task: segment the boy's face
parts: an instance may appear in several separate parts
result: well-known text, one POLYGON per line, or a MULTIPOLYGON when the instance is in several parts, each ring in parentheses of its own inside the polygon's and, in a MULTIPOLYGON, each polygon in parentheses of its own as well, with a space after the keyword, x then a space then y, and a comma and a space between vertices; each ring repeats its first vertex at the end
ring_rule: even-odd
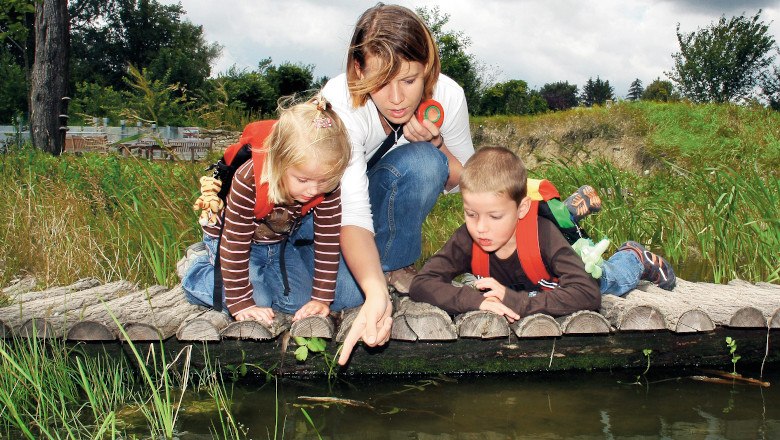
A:
POLYGON ((477 192, 463 191, 462 193, 466 226, 471 237, 485 252, 496 252, 500 258, 506 258, 514 252, 516 248, 515 231, 517 220, 525 216, 530 206, 530 199, 526 196, 519 205, 507 196, 489 192, 477 192))

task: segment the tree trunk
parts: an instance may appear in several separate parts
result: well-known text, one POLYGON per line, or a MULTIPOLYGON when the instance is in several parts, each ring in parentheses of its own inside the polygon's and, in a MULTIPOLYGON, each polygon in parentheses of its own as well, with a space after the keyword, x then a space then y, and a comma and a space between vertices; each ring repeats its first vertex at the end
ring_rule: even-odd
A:
POLYGON ((63 100, 67 93, 69 74, 69 55, 70 45, 69 22, 67 10, 67 0, 42 0, 35 3, 35 55, 31 78, 30 107, 31 138, 34 146, 58 156, 63 150, 65 130, 61 130, 60 115, 67 114, 67 100, 63 100))

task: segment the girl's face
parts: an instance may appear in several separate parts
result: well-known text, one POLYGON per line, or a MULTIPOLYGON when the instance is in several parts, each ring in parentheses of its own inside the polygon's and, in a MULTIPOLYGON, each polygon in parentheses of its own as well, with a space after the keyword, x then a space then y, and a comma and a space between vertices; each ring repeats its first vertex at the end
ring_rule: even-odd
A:
MULTIPOLYGON (((380 89, 370 93, 371 98, 381 114, 391 122, 395 124, 404 124, 412 118, 422 99, 424 87, 424 65, 419 62, 402 61, 399 73, 380 89)), ((365 61, 365 69, 358 68, 358 74, 361 79, 366 76, 370 76, 379 69, 381 61, 375 57, 369 55, 365 61)))
POLYGON ((466 227, 470 236, 485 252, 495 252, 501 258, 508 258, 516 249, 515 231, 518 219, 526 215, 530 206, 530 200, 526 197, 519 205, 507 196, 489 192, 480 192, 462 191, 466 227))
POLYGON ((303 204, 326 191, 326 186, 330 178, 325 173, 327 169, 322 163, 310 159, 306 163, 296 166, 289 167, 285 172, 283 177, 286 189, 294 200, 303 204))

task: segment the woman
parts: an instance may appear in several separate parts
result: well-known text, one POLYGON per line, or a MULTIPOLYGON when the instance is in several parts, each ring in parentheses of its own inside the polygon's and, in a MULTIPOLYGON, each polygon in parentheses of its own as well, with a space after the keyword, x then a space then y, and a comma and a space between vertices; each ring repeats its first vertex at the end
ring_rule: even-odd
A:
POLYGON ((441 74, 438 50, 429 30, 421 19, 406 7, 380 4, 365 11, 356 24, 347 59, 347 72, 330 80, 322 91, 345 124, 352 144, 352 158, 342 181, 342 203, 343 208, 341 238, 342 252, 348 268, 340 265, 337 289, 361 289, 367 299, 345 342, 339 362, 345 364, 354 345, 361 336, 368 345, 384 344, 389 338, 391 306, 388 297, 387 283, 402 293, 407 292, 415 271, 411 266, 420 256, 422 223, 435 204, 439 194, 456 188, 463 164, 473 153, 465 96, 461 87, 451 79, 441 74), (419 122, 414 114, 422 101, 432 98, 442 104, 445 120, 440 128, 428 121, 419 122), (380 147, 387 139, 391 149, 381 156, 380 147))

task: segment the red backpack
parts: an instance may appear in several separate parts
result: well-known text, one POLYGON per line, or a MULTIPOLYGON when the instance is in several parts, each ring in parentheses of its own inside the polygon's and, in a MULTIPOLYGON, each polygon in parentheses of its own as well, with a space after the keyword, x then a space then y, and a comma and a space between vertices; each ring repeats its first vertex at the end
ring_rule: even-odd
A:
MULTIPOLYGON (((244 129, 238 141, 227 148, 224 153, 222 159, 212 166, 214 170, 214 177, 222 180, 222 186, 218 195, 225 203, 231 186, 233 177, 237 169, 244 163, 251 158, 253 162, 256 192, 256 197, 254 213, 256 219, 262 219, 273 210, 274 204, 268 200, 268 184, 261 182, 266 153, 263 148, 264 141, 270 134, 277 120, 263 120, 250 123, 244 129)), ((302 216, 306 214, 324 199, 324 195, 319 195, 302 206, 302 216)))
MULTIPOLYGON (((572 243, 567 234, 572 227, 576 228, 576 233, 580 236, 588 236, 571 221, 565 206, 560 202, 560 196, 554 185, 547 180, 527 179, 528 196, 532 199, 529 211, 522 219, 518 219, 515 231, 517 254, 522 268, 528 278, 533 284, 538 285, 544 290, 551 290, 557 287, 557 278, 550 275, 542 259, 539 242, 538 229, 538 219, 540 215, 553 221, 564 234, 569 242, 572 243)), ((489 255, 475 242, 472 246, 472 257, 471 266, 474 276, 489 277, 489 255)))

